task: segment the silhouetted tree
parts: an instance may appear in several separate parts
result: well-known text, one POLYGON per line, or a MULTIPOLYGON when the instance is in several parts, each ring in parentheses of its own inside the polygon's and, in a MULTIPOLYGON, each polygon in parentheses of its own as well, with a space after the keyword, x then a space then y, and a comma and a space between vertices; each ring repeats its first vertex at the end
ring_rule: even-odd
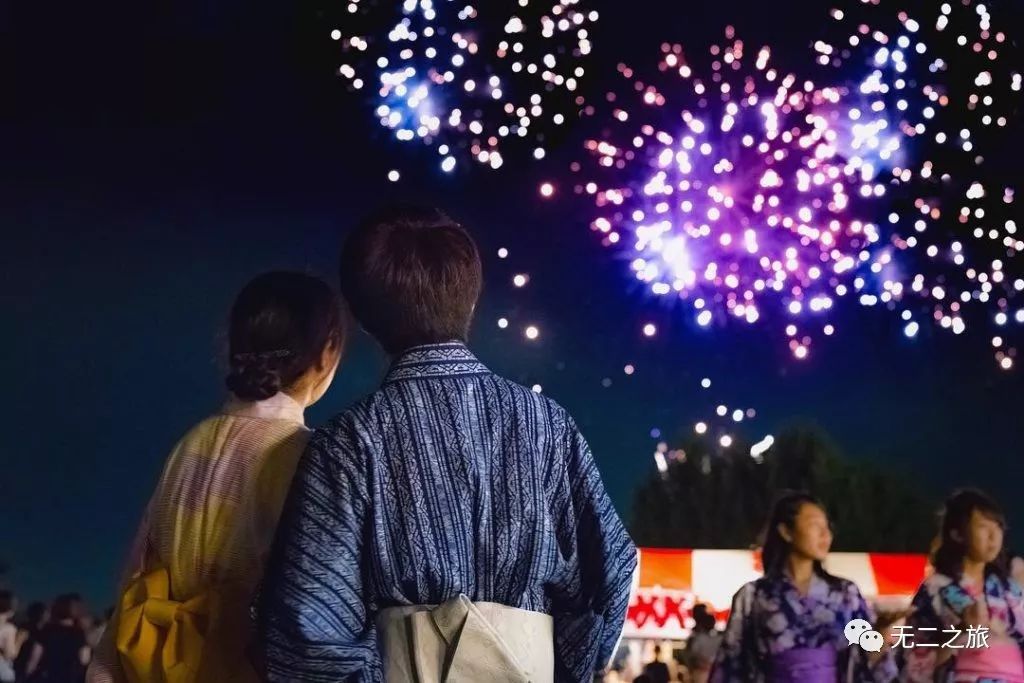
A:
POLYGON ((664 473, 656 472, 634 492, 631 532, 637 544, 658 547, 713 548, 747 548, 756 545, 773 499, 783 489, 804 489, 823 499, 836 530, 835 551, 926 552, 935 527, 934 503, 914 489, 907 477, 871 463, 846 459, 823 433, 814 429, 796 428, 783 431, 760 459, 750 456, 750 445, 739 440, 726 449, 707 439, 693 439, 681 451, 686 455, 673 459, 664 473))

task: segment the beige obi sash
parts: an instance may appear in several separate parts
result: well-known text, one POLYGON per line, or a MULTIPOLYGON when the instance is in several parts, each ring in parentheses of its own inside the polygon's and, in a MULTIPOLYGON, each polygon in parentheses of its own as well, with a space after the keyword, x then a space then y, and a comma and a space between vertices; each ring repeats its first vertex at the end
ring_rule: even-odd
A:
POLYGON ((387 683, 552 683, 554 678, 553 625, 551 616, 492 603, 474 603, 463 594, 437 606, 418 606, 389 608, 381 611, 376 620, 379 644, 387 683))

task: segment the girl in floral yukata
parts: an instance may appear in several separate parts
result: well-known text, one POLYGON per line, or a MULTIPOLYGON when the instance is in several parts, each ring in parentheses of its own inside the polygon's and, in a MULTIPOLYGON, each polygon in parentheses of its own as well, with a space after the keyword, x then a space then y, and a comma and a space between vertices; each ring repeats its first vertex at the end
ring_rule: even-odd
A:
POLYGON ((710 678, 711 683, 852 683, 856 682, 889 683, 897 677, 897 670, 890 652, 884 645, 879 652, 866 652, 858 644, 851 645, 844 632, 846 625, 856 618, 874 624, 872 614, 856 585, 826 572, 823 565, 831 546, 833 536, 824 506, 808 493, 792 492, 783 495, 774 506, 766 532, 762 554, 765 576, 740 588, 734 598, 731 614, 710 678))
POLYGON ((1003 543, 1006 524, 1004 515, 995 502, 978 490, 963 490, 955 493, 946 501, 939 538, 932 559, 934 573, 923 582, 913 601, 914 612, 907 625, 908 642, 901 647, 902 671, 901 680, 910 683, 1024 683, 1024 659, 1021 654, 1024 643, 1024 598, 1021 587, 1009 574, 1003 543))

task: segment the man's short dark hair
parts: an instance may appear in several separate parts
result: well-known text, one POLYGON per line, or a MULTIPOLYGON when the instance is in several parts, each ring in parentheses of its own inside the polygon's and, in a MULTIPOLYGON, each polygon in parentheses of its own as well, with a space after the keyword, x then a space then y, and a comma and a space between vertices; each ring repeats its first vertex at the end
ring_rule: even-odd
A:
POLYGON ((399 204, 375 213, 362 222, 347 240, 342 250, 340 268, 341 289, 353 313, 365 329, 392 355, 414 346, 456 340, 465 341, 482 284, 482 268, 477 246, 465 230, 440 209, 399 204))

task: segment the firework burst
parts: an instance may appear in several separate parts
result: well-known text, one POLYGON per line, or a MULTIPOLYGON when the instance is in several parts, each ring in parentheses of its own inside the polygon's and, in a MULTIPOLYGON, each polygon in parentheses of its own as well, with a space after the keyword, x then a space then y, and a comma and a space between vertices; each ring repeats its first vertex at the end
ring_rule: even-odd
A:
POLYGON ((331 37, 341 42, 346 57, 338 72, 357 90, 369 90, 374 111, 381 125, 402 142, 424 144, 437 152, 441 169, 451 173, 461 161, 473 160, 496 170, 504 164, 507 146, 515 140, 532 149, 534 158, 543 158, 549 135, 576 115, 582 101, 576 93, 584 72, 583 60, 591 51, 589 30, 599 13, 584 10, 582 0, 491 2, 478 6, 450 0, 409 0, 402 2, 351 0, 344 30, 335 30, 331 37))
POLYGON ((927 4, 908 10, 883 0, 866 0, 832 10, 828 36, 814 44, 819 64, 841 73, 859 74, 846 85, 852 116, 869 115, 881 124, 866 135, 871 141, 870 160, 890 172, 886 230, 887 253, 893 266, 880 271, 875 299, 900 312, 908 336, 917 335, 921 321, 931 320, 958 335, 972 324, 993 325, 992 345, 998 364, 1006 370, 1014 365, 1013 326, 1023 322, 1021 253, 1024 249, 1014 205, 1015 188, 1006 181, 1013 158, 1007 151, 1020 130, 1021 84, 1019 45, 998 24, 995 7, 971 0, 927 4))
MULTIPOLYGON (((750 49, 727 28, 725 44, 712 46, 708 65, 690 64, 679 45, 663 45, 657 75, 643 81, 630 67, 619 65, 623 88, 607 95, 610 114, 601 136, 585 142, 586 157, 572 166, 577 175, 576 192, 591 199, 596 210, 591 225, 606 245, 628 252, 635 275, 653 294, 688 301, 702 327, 727 318, 756 323, 768 307, 785 316, 790 348, 797 358, 806 357, 812 338, 798 329, 808 316, 823 318, 837 300, 865 284, 858 274, 885 265, 875 262, 874 246, 882 239, 877 226, 855 207, 875 204, 887 191, 876 179, 877 167, 866 155, 842 152, 849 121, 839 88, 824 88, 772 67, 770 48, 750 49)), ((825 335, 835 330, 831 324, 822 325, 825 335)))

